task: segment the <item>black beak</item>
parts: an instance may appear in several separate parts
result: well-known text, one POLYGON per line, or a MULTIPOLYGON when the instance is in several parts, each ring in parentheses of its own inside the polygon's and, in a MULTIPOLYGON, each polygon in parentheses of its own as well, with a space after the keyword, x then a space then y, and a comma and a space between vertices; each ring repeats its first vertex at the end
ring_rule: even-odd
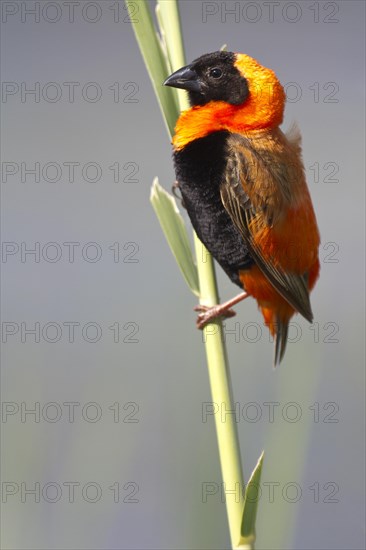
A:
POLYGON ((201 85, 197 73, 192 69, 190 64, 178 70, 168 77, 163 84, 167 86, 184 89, 188 91, 197 92, 201 92, 201 85))

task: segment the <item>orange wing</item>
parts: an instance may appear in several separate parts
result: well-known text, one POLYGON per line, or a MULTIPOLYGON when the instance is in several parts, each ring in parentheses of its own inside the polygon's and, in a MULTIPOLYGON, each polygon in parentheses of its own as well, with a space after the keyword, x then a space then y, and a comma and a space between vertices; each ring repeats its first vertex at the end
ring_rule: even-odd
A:
POLYGON ((291 143, 280 130, 257 132, 254 136, 234 134, 230 137, 228 147, 228 162, 225 179, 221 186, 221 199, 226 209, 245 240, 252 256, 258 267, 272 285, 291 306, 311 322, 313 317, 309 297, 308 271, 316 260, 319 236, 309 194, 306 186, 300 154, 299 138, 295 137, 291 143), (310 241, 307 234, 309 226, 312 234, 310 241))

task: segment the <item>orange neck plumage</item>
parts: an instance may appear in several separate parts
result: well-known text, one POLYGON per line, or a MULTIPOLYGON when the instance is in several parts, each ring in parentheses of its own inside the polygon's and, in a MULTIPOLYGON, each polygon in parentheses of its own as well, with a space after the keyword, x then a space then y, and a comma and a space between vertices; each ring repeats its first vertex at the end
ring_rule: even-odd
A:
POLYGON ((253 59, 243 54, 237 54, 235 65, 248 82, 250 94, 247 100, 242 105, 234 105, 221 101, 212 101, 202 106, 196 106, 182 113, 177 122, 173 139, 173 145, 176 150, 181 149, 193 140, 201 138, 213 132, 224 130, 241 133, 276 127, 282 123, 285 99, 285 93, 274 72, 261 66, 253 59))

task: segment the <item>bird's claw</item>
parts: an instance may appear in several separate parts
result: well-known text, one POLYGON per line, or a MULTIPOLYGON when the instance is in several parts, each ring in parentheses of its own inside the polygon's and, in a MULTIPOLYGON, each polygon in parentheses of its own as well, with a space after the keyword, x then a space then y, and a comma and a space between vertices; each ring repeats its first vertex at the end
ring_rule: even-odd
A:
POLYGON ((182 207, 186 209, 186 207, 181 193, 182 192, 178 193, 178 189, 180 192, 180 186, 178 181, 175 181, 171 188, 172 192, 172 193, 176 199, 180 201, 182 207))
POLYGON ((235 311, 231 309, 224 309, 219 306, 213 306, 197 305, 193 310, 200 312, 197 318, 196 324, 197 328, 201 330, 210 322, 220 317, 228 318, 232 317, 236 315, 235 311))

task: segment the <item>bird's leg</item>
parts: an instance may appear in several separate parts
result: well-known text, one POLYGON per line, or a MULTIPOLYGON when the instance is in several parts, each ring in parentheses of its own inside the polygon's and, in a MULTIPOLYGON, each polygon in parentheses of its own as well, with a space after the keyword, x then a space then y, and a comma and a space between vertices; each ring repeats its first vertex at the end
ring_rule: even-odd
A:
POLYGON ((211 306, 197 305, 193 310, 201 312, 197 318, 196 324, 197 328, 202 330, 206 324, 215 319, 219 317, 232 317, 236 315, 236 312, 230 309, 234 305, 235 305, 249 296, 246 292, 244 292, 221 304, 211 306))
POLYGON ((180 202, 182 207, 186 209, 183 198, 181 194, 178 194, 177 190, 181 189, 180 188, 178 180, 177 182, 176 180, 172 186, 172 193, 176 199, 178 199, 180 202))

